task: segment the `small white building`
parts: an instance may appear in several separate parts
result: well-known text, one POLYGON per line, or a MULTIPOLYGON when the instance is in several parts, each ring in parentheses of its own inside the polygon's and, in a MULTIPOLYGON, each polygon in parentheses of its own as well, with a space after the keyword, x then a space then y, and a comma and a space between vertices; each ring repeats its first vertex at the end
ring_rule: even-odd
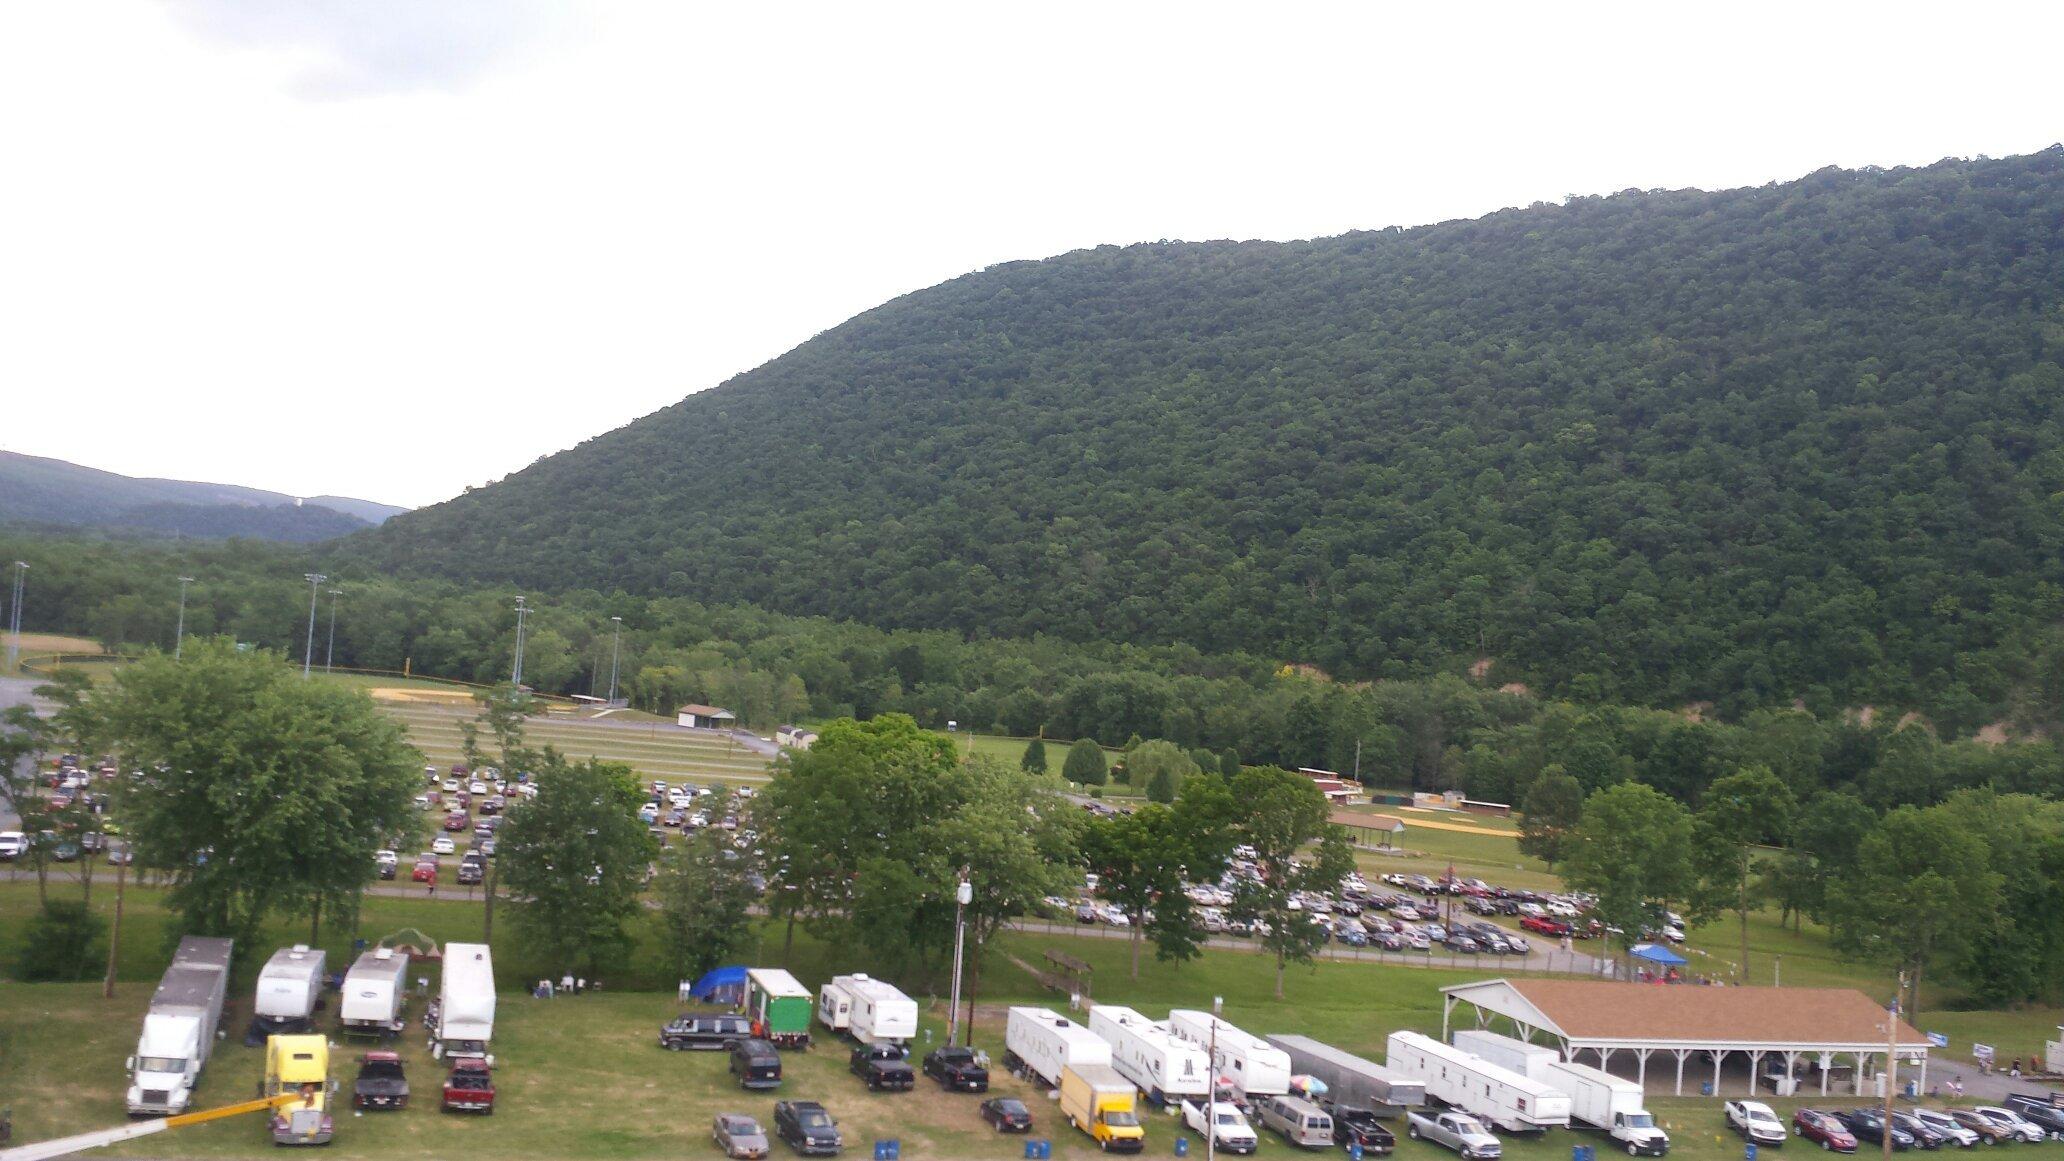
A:
POLYGON ((729 730, 736 725, 736 716, 726 709, 707 705, 689 704, 677 708, 677 722, 679 726, 692 729, 729 730))

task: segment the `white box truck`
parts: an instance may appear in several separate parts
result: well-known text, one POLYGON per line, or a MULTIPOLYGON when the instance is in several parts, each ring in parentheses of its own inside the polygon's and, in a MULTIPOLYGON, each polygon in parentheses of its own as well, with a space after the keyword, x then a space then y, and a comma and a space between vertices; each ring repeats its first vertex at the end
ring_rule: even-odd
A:
POLYGON ((1485 1061, 1512 1072, 1537 1080, 1545 1079, 1539 1071, 1545 1064, 1561 1060, 1558 1050, 1481 1029, 1462 1029, 1452 1032, 1452 1042, 1454 1046, 1485 1061))
POLYGON ((403 1028, 402 1010, 406 998, 409 958, 406 953, 384 947, 369 950, 361 954, 346 973, 339 1005, 339 1029, 346 1034, 374 1035, 390 1039, 403 1028))
POLYGON ((1088 1028, 1110 1045, 1113 1067, 1139 1088, 1156 1105, 1174 1104, 1192 1096, 1201 1100, 1208 1095, 1211 1083, 1211 1065, 1203 1050, 1174 1037, 1168 1029, 1130 1008, 1112 1005, 1092 1005, 1088 1014, 1088 1028))
POLYGON ((245 1038, 246 1046, 259 1047, 271 1035, 308 1033, 314 1026, 314 1015, 320 1003, 325 982, 326 952, 304 945, 278 949, 260 970, 256 985, 252 1020, 245 1038))
POLYGON ((904 1044, 918 1035, 918 1011, 916 1002, 888 982, 862 976, 853 981, 850 991, 853 1001, 849 1019, 851 1036, 863 1043, 881 1041, 904 1044))
POLYGON ((1543 1063, 1534 1079, 1553 1085, 1570 1096, 1572 1120, 1603 1130, 1630 1155, 1664 1156, 1670 1147, 1669 1137, 1645 1108, 1643 1089, 1638 1083, 1585 1065, 1554 1060, 1543 1063))
POLYGON ((1287 1094, 1292 1074, 1289 1056, 1284 1051, 1205 1011, 1177 1009, 1170 1012, 1168 1027, 1175 1038, 1211 1052, 1215 1048, 1212 1063, 1218 1077, 1244 1098, 1287 1094))
POLYGON ((1072 1066, 1111 1064, 1111 1046, 1090 1030, 1048 1009, 1029 1007, 1011 1007, 1007 1014, 1004 1063, 1013 1073, 1034 1077, 1050 1088, 1058 1088, 1064 1070, 1072 1066))
POLYGON ((485 944, 447 943, 443 950, 443 967, 433 1055, 440 1060, 447 1054, 485 1056, 493 1031, 496 997, 490 948, 485 944))
POLYGON ((133 1078, 125 1096, 129 1114, 176 1114, 186 1111, 195 1084, 213 1049, 226 995, 233 952, 232 939, 189 936, 182 938, 173 959, 150 1000, 134 1055, 126 1062, 133 1078))
POLYGON ((1288 1053, 1294 1074, 1313 1076, 1327 1086, 1327 1098, 1335 1108, 1364 1110, 1380 1116, 1395 1116, 1425 1104, 1426 1085, 1419 1079, 1301 1035, 1269 1034, 1266 1041, 1288 1053))
POLYGON ((1512 1131, 1542 1131, 1551 1127, 1568 1127, 1571 1101, 1567 1093, 1476 1057, 1471 1053, 1418 1033, 1406 1031, 1394 1033, 1388 1039, 1386 1064, 1391 1068, 1424 1081, 1427 1096, 1463 1110, 1489 1124, 1512 1131))

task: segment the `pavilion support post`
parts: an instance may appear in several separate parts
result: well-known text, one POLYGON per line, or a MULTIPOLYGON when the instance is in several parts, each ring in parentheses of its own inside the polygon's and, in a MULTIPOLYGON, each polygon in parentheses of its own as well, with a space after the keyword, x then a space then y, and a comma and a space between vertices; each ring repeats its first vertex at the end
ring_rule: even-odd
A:
POLYGON ((1863 1081, 1866 1064, 1870 1054, 1866 1052, 1857 1052, 1855 1055, 1856 1059, 1854 1089, 1855 1095, 1859 1096, 1863 1095, 1864 1089, 1863 1081))
POLYGON ((1750 1059, 1748 1094, 1752 1096, 1756 1095, 1761 1061, 1765 1053, 1760 1050, 1753 1050, 1749 1053, 1750 1059))
POLYGON ((1833 1062, 1834 1054, 1829 1052, 1820 1052, 1819 1056, 1820 1078, 1820 1092, 1823 1096, 1828 1094, 1828 1081, 1833 1062))
POLYGON ((1655 1050, 1650 1048, 1642 1048, 1637 1050, 1638 1065, 1637 1070, 1637 1081, 1645 1090, 1645 1078, 1646 1066, 1649 1056, 1655 1050))
POLYGON ((1599 1057, 1598 1068, 1603 1071, 1609 1071, 1610 1060, 1613 1052, 1617 1050, 1602 1047, 1597 1050, 1599 1057))
POLYGON ((1720 1094, 1721 1071, 1727 1052, 1717 1050, 1714 1054, 1714 1063, 1712 1087, 1712 1093, 1716 1096, 1720 1094))
POLYGON ((1795 1095, 1797 1075, 1796 1070, 1796 1062, 1799 1054, 1797 1050, 1785 1050, 1784 1055, 1786 1076, 1792 1081, 1792 1091, 1782 1094, 1787 1096, 1795 1095))
POLYGON ((1683 1091, 1683 1082, 1684 1066, 1690 1050, 1681 1048, 1673 1050, 1676 1058, 1676 1073, 1674 1095, 1681 1096, 1683 1091))
POLYGON ((1928 1054, 1922 1054, 1920 1062, 1917 1096, 1924 1097, 1928 1094, 1927 1082, 1928 1054))

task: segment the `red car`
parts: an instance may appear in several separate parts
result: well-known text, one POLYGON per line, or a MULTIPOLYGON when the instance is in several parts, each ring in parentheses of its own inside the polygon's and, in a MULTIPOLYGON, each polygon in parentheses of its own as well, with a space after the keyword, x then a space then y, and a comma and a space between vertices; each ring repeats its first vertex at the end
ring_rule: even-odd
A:
POLYGON ((448 813, 443 825, 443 829, 448 832, 461 832, 470 828, 471 824, 468 815, 462 811, 453 811, 448 813))
POLYGON ((1523 929, 1542 935, 1559 938, 1573 933, 1572 927, 1566 922, 1547 916, 1529 916, 1521 919, 1520 924, 1523 929))
POLYGON ((1858 1147, 1856 1138, 1833 1114, 1820 1110, 1801 1108, 1794 1113, 1793 1133, 1802 1139, 1819 1143, 1823 1149, 1843 1153, 1855 1153, 1858 1147))
POLYGON ((418 859, 414 866, 412 873, 412 881, 421 883, 436 884, 439 864, 434 856, 425 856, 418 859))

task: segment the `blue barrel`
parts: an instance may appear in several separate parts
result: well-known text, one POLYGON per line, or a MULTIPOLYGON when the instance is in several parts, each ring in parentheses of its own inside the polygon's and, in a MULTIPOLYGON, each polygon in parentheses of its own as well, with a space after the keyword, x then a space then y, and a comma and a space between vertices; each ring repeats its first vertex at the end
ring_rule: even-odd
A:
POLYGON ((1714 1095, 1713 1083, 1709 1082, 1701 1082, 1700 1087, 1700 1092, 1702 1096, 1710 1097, 1714 1095))
POLYGON ((1174 1142, 1174 1155, 1178 1157, 1187 1157, 1189 1152, 1189 1141, 1187 1137, 1177 1137, 1174 1142))

